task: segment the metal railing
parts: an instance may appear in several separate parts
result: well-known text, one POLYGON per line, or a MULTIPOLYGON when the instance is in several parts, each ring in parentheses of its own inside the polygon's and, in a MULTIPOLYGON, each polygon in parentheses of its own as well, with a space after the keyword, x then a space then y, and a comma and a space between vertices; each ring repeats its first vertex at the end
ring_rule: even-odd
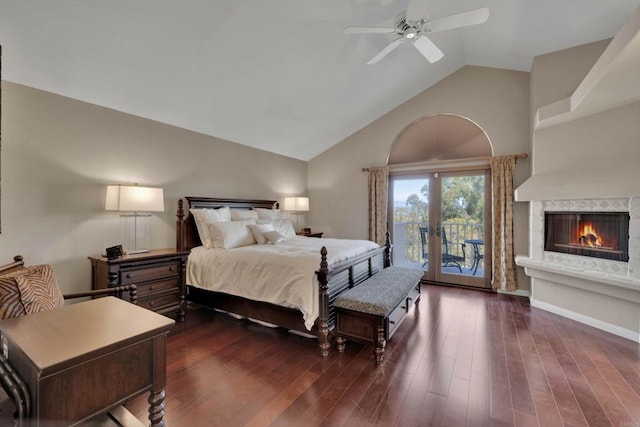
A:
MULTIPOLYGON (((420 235, 420 228, 429 228, 429 223, 411 222, 395 222, 393 231, 394 259, 394 264, 413 263, 417 263, 422 264, 426 262, 424 255, 423 244, 420 235)), ((441 224, 442 230, 446 235, 449 244, 448 253, 454 255, 463 256, 462 244, 466 245, 464 253, 465 257, 464 266, 471 267, 474 261, 474 254, 470 245, 465 244, 465 240, 476 239, 484 239, 484 224, 462 223, 450 223, 446 222, 441 224)))

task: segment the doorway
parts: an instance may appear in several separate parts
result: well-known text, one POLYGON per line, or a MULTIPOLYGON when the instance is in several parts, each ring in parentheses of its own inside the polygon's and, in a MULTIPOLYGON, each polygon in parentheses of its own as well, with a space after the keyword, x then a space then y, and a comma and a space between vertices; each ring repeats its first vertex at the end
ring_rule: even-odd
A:
POLYGON ((414 172, 407 174, 391 174, 390 179, 390 219, 394 245, 393 265, 418 266, 424 271, 423 281, 486 288, 490 288, 490 217, 490 178, 488 169, 461 171, 414 172))

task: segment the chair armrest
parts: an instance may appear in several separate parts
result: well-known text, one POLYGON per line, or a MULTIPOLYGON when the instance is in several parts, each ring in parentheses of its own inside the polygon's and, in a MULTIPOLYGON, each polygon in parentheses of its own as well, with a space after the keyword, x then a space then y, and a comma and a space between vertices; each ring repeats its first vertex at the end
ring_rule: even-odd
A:
POLYGON ((16 425, 20 427, 26 424, 26 420, 30 416, 31 408, 31 403, 30 394, 27 385, 18 375, 3 354, 0 354, 0 385, 5 392, 13 402, 16 408, 16 413, 14 414, 16 425))
POLYGON ((122 297, 123 292, 129 291, 129 301, 133 304, 137 304, 137 286, 134 284, 130 284, 132 285, 121 286, 95 290, 63 295, 64 299, 69 299, 85 297, 92 297, 107 296, 111 295, 119 297, 122 297))

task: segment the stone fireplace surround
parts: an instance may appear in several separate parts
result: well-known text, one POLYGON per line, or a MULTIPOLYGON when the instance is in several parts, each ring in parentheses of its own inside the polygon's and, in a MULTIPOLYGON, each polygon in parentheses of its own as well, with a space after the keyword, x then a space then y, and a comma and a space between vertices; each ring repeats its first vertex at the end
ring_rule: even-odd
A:
POLYGON ((524 267, 526 274, 531 277, 531 305, 552 312, 629 339, 640 343, 640 196, 619 198, 579 199, 530 201, 530 256, 516 256, 517 265, 524 267), (576 255, 544 251, 544 213, 553 211, 574 212, 630 212, 629 233, 629 263, 576 255))

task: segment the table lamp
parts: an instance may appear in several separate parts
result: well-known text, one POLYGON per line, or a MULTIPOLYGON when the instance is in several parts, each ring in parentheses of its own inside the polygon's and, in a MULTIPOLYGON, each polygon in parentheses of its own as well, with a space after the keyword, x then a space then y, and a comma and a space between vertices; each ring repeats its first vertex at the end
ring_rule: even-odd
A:
POLYGON ((152 216, 147 212, 159 212, 164 211, 163 189, 155 187, 144 187, 136 185, 108 185, 106 198, 105 209, 110 211, 133 212, 129 214, 121 214, 122 217, 134 217, 134 241, 133 248, 126 250, 128 254, 142 253, 149 252, 149 249, 142 249, 137 247, 138 228, 137 219, 140 217, 148 217, 152 216))
POLYGON ((299 231, 297 215, 301 213, 309 211, 309 197, 286 197, 284 200, 284 210, 292 212, 296 215, 296 231, 299 231))

